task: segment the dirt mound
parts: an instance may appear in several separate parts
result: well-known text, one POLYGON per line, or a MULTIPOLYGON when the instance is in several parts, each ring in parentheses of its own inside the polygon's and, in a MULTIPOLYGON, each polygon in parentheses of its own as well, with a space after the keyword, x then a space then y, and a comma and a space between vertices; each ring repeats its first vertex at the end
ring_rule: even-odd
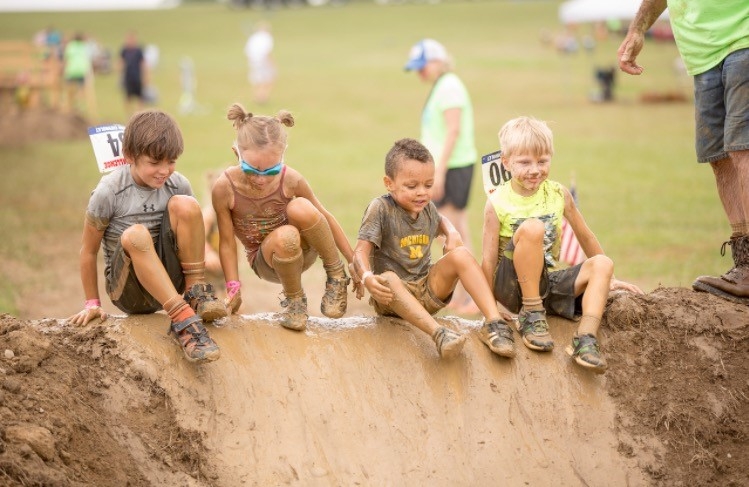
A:
POLYGON ((534 353, 520 346, 514 362, 492 356, 476 337, 477 322, 443 316, 445 324, 471 335, 462 357, 450 363, 439 359, 429 338, 398 321, 358 315, 335 321, 313 316, 307 333, 294 333, 281 328, 273 314, 236 315, 211 332, 223 349, 220 361, 202 366, 190 365, 166 335, 167 316, 117 317, 80 329, 62 325, 58 320, 21 321, 6 314, 0 320, 0 484, 5 485, 424 485, 742 485, 749 476, 749 373, 747 369, 749 312, 746 308, 684 289, 659 289, 645 296, 612 295, 601 339, 611 368, 605 376, 594 376, 571 363, 562 350, 574 330, 574 323, 552 320, 552 333, 558 345, 551 354, 534 353))
POLYGON ((16 147, 41 141, 86 139, 89 124, 84 118, 76 114, 65 114, 55 110, 54 109, 30 109, 9 113, 4 113, 0 118, 0 147, 16 147))

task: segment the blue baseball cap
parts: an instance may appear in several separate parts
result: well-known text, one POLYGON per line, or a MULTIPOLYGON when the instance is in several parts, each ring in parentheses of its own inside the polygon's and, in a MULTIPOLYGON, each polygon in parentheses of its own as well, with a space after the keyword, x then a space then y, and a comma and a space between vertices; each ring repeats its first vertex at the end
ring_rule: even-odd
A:
POLYGON ((447 61, 448 57, 447 52, 443 45, 432 39, 423 39, 412 47, 409 54, 409 59, 404 68, 407 71, 418 71, 424 68, 429 61, 437 60, 442 61, 447 61))

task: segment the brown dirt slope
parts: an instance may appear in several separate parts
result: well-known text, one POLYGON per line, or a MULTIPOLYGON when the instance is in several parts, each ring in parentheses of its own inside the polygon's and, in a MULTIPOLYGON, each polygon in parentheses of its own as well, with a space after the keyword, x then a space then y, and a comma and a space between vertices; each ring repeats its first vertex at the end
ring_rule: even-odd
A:
POLYGON ((611 368, 605 376, 595 376, 572 364, 562 351, 575 326, 559 319, 551 323, 557 347, 551 354, 538 354, 520 346, 515 361, 493 357, 474 335, 478 322, 442 317, 447 325, 471 335, 461 359, 441 361, 427 337, 398 321, 360 315, 333 321, 314 316, 306 333, 294 333, 279 327, 273 313, 236 316, 211 332, 222 347, 222 359, 202 367, 189 364, 166 335, 166 316, 118 317, 77 330, 52 319, 25 321, 4 314, 0 320, 0 485, 426 485, 744 485, 749 475, 749 375, 747 371, 749 312, 746 308, 684 289, 659 289, 645 296, 612 295, 604 322, 603 343, 611 368))

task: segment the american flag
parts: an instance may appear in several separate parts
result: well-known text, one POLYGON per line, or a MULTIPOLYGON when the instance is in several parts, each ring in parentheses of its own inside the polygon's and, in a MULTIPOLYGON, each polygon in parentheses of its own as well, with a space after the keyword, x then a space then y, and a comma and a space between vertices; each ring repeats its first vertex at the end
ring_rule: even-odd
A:
MULTIPOLYGON (((560 255, 560 260, 571 266, 573 266, 583 262, 586 258, 586 257, 576 237, 572 228, 569 224, 566 219, 563 219, 562 226, 561 246, 560 255)), ((577 195, 574 180, 569 188, 572 196, 577 205, 577 195)))

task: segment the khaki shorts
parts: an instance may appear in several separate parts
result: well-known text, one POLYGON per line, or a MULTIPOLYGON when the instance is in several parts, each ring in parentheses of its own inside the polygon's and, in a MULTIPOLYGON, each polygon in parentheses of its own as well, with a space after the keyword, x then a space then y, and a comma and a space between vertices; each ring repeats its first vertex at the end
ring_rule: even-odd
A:
MULTIPOLYGON (((259 249, 251 265, 251 267, 257 276, 263 280, 275 283, 280 283, 280 280, 274 269, 266 262, 260 249, 259 249)), ((307 270, 314 263, 318 256, 317 251, 311 247, 303 248, 302 247, 303 257, 303 266, 302 271, 307 270)))
MULTIPOLYGON (((428 285, 428 281, 429 273, 425 276, 415 281, 402 281, 406 288, 426 310, 431 315, 435 314, 447 305, 452 297, 452 294, 444 301, 435 296, 428 285)), ((387 316, 392 316, 401 317, 387 305, 380 304, 374 298, 370 297, 370 303, 374 308, 375 312, 380 315, 387 316)))

